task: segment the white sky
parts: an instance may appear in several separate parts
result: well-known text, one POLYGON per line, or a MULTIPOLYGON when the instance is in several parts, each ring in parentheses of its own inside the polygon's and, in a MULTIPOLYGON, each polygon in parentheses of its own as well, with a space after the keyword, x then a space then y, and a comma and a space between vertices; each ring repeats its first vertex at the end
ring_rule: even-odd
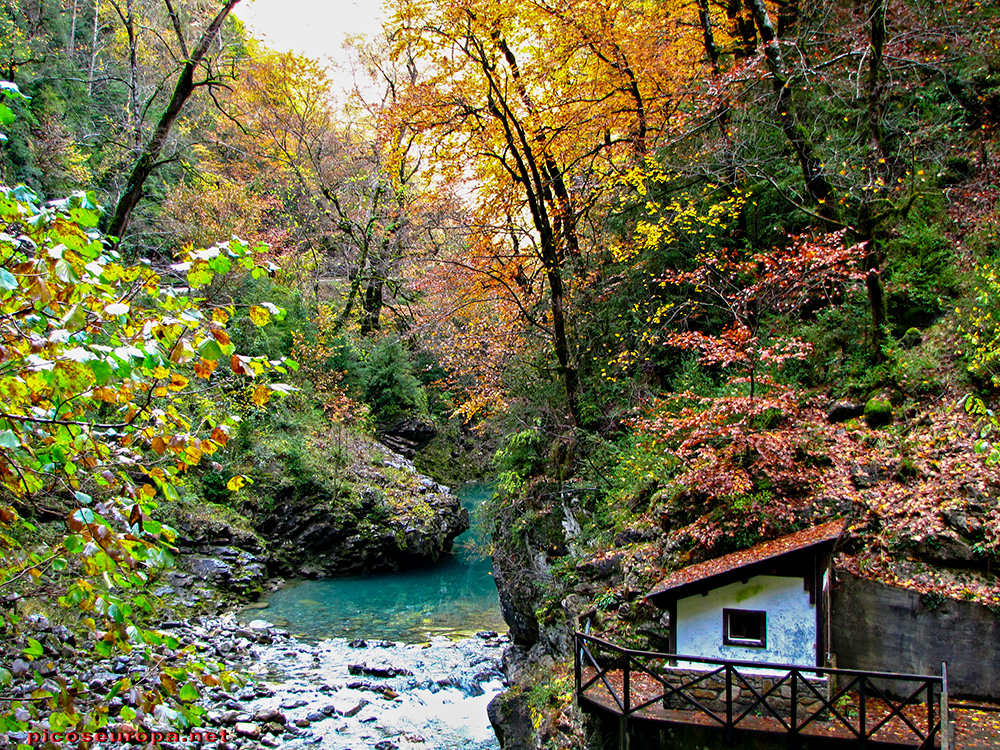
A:
POLYGON ((248 26, 252 36, 263 40, 272 48, 278 51, 292 50, 320 60, 330 58, 342 64, 345 60, 341 45, 347 36, 360 34, 373 35, 381 29, 382 11, 382 0, 266 0, 243 0, 233 11, 248 26))

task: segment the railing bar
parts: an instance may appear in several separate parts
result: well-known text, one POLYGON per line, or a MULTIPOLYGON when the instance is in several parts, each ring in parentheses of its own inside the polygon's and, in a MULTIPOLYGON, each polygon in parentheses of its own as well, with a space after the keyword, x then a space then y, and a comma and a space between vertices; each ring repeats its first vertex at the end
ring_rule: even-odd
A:
POLYGON ((665 696, 661 695, 653 698, 643 703, 633 707, 630 712, 634 714, 644 709, 662 701, 665 696))
POLYGON ((868 737, 874 737, 875 733, 895 717, 897 716, 916 734, 917 738, 923 740, 927 736, 915 726, 901 711, 910 705, 920 705, 912 700, 928 686, 922 685, 912 694, 897 706, 875 685, 869 685, 871 691, 876 694, 877 698, 885 702, 890 709, 890 713, 869 732, 868 737))
POLYGON ((819 667, 805 667, 801 665, 744 661, 731 661, 722 659, 626 649, 594 636, 578 633, 581 638, 604 646, 620 653, 626 653, 638 658, 652 658, 670 661, 686 661, 694 663, 724 666, 728 664, 738 667, 771 671, 783 671, 798 670, 812 674, 844 675, 865 676, 871 679, 880 679, 909 682, 931 682, 939 685, 942 680, 941 675, 925 675, 901 673, 871 672, 859 670, 819 667))
MULTIPOLYGON (((771 688, 762 694, 758 692, 749 682, 743 679, 748 689, 757 699, 749 708, 734 721, 734 726, 744 719, 753 710, 759 705, 767 709, 774 717, 786 730, 791 731, 791 728, 772 706, 768 703, 766 699, 777 691, 785 681, 786 677, 773 684, 771 688)), ((736 670, 733 670, 734 673, 742 678, 736 670)))
POLYGON ((698 708, 703 713, 712 719, 718 722, 721 726, 725 726, 725 721, 715 714, 714 712, 694 698, 684 693, 680 693, 679 697, 698 708))
POLYGON ((675 696, 722 726, 731 728, 743 721, 757 708, 765 709, 785 730, 794 734, 816 721, 826 710, 860 742, 862 747, 896 717, 921 741, 920 748, 933 747, 934 739, 945 731, 946 723, 934 715, 934 686, 939 685, 944 694, 945 677, 852 670, 727 660, 627 649, 591 635, 577 632, 577 666, 575 677, 579 695, 600 706, 608 705, 584 694, 600 681, 624 717, 675 696), (721 673, 726 674, 726 720, 722 719, 713 711, 686 692, 721 673), (643 661, 653 659, 675 664, 679 662, 716 667, 692 679, 688 679, 676 688, 643 661), (874 680, 921 683, 917 689, 897 704, 874 684, 874 680), (827 700, 806 675, 850 677, 850 683, 827 700), (859 684, 859 730, 833 705, 859 684), (732 695, 733 678, 754 697, 753 703, 734 720, 732 695), (786 683, 791 685, 791 724, 787 723, 770 701, 786 683), (798 716, 799 682, 805 682, 809 694, 818 700, 820 707, 800 722, 798 716), (635 707, 631 705, 632 671, 641 677, 640 693, 660 686, 662 694, 649 698, 635 707), (926 689, 927 735, 903 712, 912 706, 922 709, 924 702, 920 696, 926 689), (868 730, 867 698, 883 702, 889 713, 868 730), (757 690, 749 678, 739 673, 738 668, 752 671, 752 677, 772 678, 774 682, 768 690, 757 690), (611 665, 603 669, 587 644, 612 652, 615 656, 611 665), (625 694, 621 696, 608 679, 616 669, 621 669, 625 694), (596 674, 585 682, 582 667, 583 662, 591 664, 596 674))

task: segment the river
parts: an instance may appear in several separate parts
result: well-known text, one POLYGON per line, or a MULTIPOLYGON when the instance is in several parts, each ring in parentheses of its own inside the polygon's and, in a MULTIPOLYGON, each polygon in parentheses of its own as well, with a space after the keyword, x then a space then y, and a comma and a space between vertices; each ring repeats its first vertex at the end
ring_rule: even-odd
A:
MULTIPOLYGON (((474 528, 456 540, 454 555, 434 566, 379 575, 293 582, 266 598, 267 608, 247 614, 287 629, 294 643, 259 649, 254 662, 255 682, 271 693, 251 703, 251 711, 282 710, 291 725, 297 722, 303 727, 299 738, 286 737, 281 746, 343 750, 371 747, 383 750, 495 750, 498 746, 486 715, 486 705, 503 687, 500 660, 506 639, 489 558, 481 553, 474 528)), ((456 492, 475 520, 475 510, 492 492, 488 485, 472 484, 456 492)))

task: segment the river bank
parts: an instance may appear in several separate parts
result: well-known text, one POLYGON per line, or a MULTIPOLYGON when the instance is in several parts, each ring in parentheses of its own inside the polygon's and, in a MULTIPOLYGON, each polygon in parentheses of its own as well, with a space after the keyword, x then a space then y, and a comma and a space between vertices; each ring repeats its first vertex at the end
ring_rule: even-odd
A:
MULTIPOLYGON (((502 689, 501 654, 508 637, 486 630, 475 637, 453 641, 441 637, 422 644, 356 639, 301 640, 261 619, 242 625, 233 614, 222 618, 194 618, 190 623, 166 622, 161 629, 177 640, 180 649, 187 649, 231 672, 247 675, 247 682, 237 689, 204 688, 200 701, 207 709, 198 732, 203 740, 214 734, 218 739, 208 742, 192 740, 192 728, 179 723, 177 713, 162 706, 144 713, 140 692, 126 689, 108 701, 107 742, 95 741, 92 750, 109 750, 126 746, 121 740, 126 733, 142 746, 157 734, 164 739, 156 743, 164 750, 255 750, 277 747, 347 750, 361 746, 385 750, 495 750, 498 746, 486 714, 486 705, 502 689)), ((76 679, 96 690, 128 677, 135 686, 157 677, 144 658, 136 654, 117 656, 110 665, 87 664, 83 656, 59 666, 64 675, 76 665, 76 679)), ((0 748, 39 739, 22 730, 0 736, 0 748)), ((36 620, 33 632, 47 642, 50 635, 58 637, 58 627, 36 620)), ((37 687, 32 680, 12 687, 13 697, 28 699, 37 687)), ((42 721, 30 729, 38 735, 57 731, 42 721)), ((34 747, 58 747, 62 742, 34 741, 34 747)))

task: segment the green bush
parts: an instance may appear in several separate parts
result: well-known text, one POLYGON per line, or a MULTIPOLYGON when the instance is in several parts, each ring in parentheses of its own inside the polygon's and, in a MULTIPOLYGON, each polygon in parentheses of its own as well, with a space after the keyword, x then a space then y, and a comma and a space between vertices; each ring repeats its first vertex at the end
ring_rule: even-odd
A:
POLYGON ((955 296, 958 285, 952 245, 940 224, 918 218, 903 226, 898 235, 887 241, 885 246, 888 257, 889 280, 886 288, 889 316, 898 334, 913 326, 922 327, 935 320, 943 312, 946 302, 955 296))
POLYGON ((373 414, 379 422, 388 423, 416 413, 427 414, 427 397, 412 370, 412 366, 406 351, 398 341, 383 340, 375 344, 368 356, 364 370, 364 400, 371 406, 373 414))
POLYGON ((529 429, 510 435, 494 457, 494 464, 498 486, 512 496, 520 494, 526 480, 543 472, 545 467, 545 438, 536 430, 529 429))

